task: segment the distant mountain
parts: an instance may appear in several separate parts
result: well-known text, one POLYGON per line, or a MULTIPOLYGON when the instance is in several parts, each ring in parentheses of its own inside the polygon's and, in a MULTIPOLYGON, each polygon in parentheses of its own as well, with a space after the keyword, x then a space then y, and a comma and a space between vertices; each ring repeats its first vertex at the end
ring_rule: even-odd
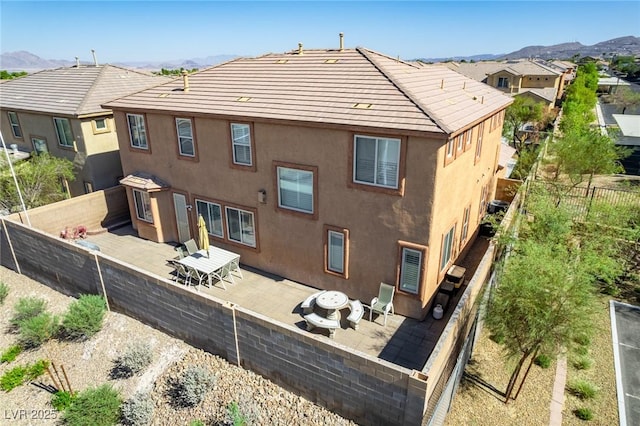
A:
POLYGON ((627 36, 601 42, 591 46, 585 46, 578 42, 563 43, 550 46, 528 46, 516 51, 506 54, 488 54, 468 56, 455 56, 444 58, 422 58, 421 61, 426 62, 441 62, 453 60, 458 61, 464 60, 469 61, 475 61, 505 59, 540 58, 545 59, 569 59, 575 55, 601 57, 605 54, 628 55, 640 56, 640 37, 627 36))
MULTIPOLYGON (((45 69, 50 69, 75 65, 75 61, 44 59, 34 54, 24 51, 9 52, 0 54, 0 68, 9 71, 24 71, 33 72, 45 69)), ((238 57, 238 55, 215 55, 201 58, 185 59, 186 60, 150 61, 143 61, 121 62, 113 63, 116 65, 134 69, 157 70, 162 68, 171 69, 177 69, 181 68, 190 69, 196 68, 200 69, 212 66, 238 57)), ((82 65, 91 64, 92 62, 81 61, 82 65)))

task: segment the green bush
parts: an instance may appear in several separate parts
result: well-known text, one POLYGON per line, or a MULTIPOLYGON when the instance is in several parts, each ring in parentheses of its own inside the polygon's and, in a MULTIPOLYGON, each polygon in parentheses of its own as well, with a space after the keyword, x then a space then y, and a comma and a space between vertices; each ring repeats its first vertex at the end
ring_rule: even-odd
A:
POLYGON ((23 366, 18 366, 6 372, 0 379, 0 388, 5 391, 8 392, 17 387, 21 385, 24 381, 27 373, 27 369, 23 366))
POLYGON ((580 334, 582 335, 579 335, 574 338, 574 342, 582 346, 589 346, 591 343, 591 338, 590 336, 585 334, 580 334))
POLYGON ((11 362, 22 352, 22 346, 18 345, 12 345, 3 352, 0 356, 0 363, 11 362))
POLYGON ((114 366, 111 372, 111 377, 116 378, 127 378, 139 373, 151 363, 152 359, 152 354, 151 349, 148 343, 135 342, 127 347, 123 355, 114 360, 114 366))
POLYGON ((573 361, 573 366, 578 370, 586 370, 592 367, 593 361, 594 360, 587 356, 580 356, 573 361))
POLYGON ((27 297, 25 298, 20 298, 14 307, 14 314, 10 320, 10 323, 15 327, 19 327, 20 323, 25 320, 38 316, 46 310, 47 303, 44 299, 33 297, 27 297))
POLYGON ((121 400, 117 391, 108 383, 97 388, 88 389, 80 392, 64 413, 63 418, 64 423, 71 426, 84 426, 88 425, 97 426, 110 426, 115 425, 119 421, 121 400))
POLYGON ((583 420, 588 421, 593 419, 593 413, 591 409, 584 407, 574 410, 574 414, 580 419, 583 420))
POLYGON ((9 290, 9 288, 5 283, 1 282, 0 283, 0 305, 2 305, 8 294, 9 290))
POLYGON ((244 426, 247 424, 247 420, 245 416, 241 413, 237 402, 233 401, 233 402, 229 403, 227 407, 227 411, 229 419, 229 423, 234 426, 244 426))
POLYGON ((573 353, 574 353, 579 356, 585 356, 589 354, 589 347, 587 346, 577 346, 573 348, 573 353))
POLYGON ((121 420, 124 425, 137 426, 144 426, 149 424, 153 416, 154 406, 153 400, 149 394, 141 393, 135 393, 133 397, 127 400, 122 404, 121 411, 121 420))
POLYGON ((174 404, 181 407, 191 407, 201 403, 204 399, 207 393, 213 386, 215 382, 215 376, 207 370, 201 367, 189 367, 177 381, 174 385, 173 400, 174 404))
POLYGON ((106 312, 106 305, 104 300, 101 296, 93 295, 81 295, 79 299, 73 302, 69 307, 63 318, 61 330, 63 335, 67 338, 72 339, 85 339, 91 337, 101 329, 104 316, 106 312))
POLYGON ((19 332, 18 341, 21 346, 25 348, 35 348, 40 346, 55 335, 58 329, 58 318, 47 312, 43 312, 34 317, 22 320, 19 324, 19 332))
POLYGON ((51 402, 52 406, 58 411, 64 411, 69 408, 76 398, 75 394, 65 391, 58 391, 54 393, 51 402))
POLYGON ((49 361, 45 360, 40 360, 35 363, 28 366, 27 371, 27 380, 33 380, 42 375, 47 369, 49 365, 49 361))
POLYGON ((204 426, 204 422, 200 420, 194 420, 189 423, 189 426, 204 426))
POLYGON ((596 386, 589 382, 585 380, 575 380, 568 384, 567 388, 570 393, 583 400, 590 399, 594 398, 599 389, 596 386))
POLYGON ((491 334, 490 337, 491 340, 498 344, 502 344, 504 341, 504 335, 501 333, 494 333, 496 334, 491 334))
POLYGON ((549 356, 544 354, 540 354, 534 359, 534 363, 544 369, 549 368, 552 362, 552 360, 549 356))

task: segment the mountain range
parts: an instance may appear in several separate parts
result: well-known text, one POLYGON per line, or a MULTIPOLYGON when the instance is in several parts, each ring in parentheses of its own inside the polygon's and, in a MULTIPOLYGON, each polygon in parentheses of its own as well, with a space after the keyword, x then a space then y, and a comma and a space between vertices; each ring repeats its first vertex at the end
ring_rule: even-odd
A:
MULTIPOLYGON (((462 60, 473 61, 530 58, 555 59, 569 59, 575 56, 590 56, 601 57, 615 55, 629 55, 640 56, 640 37, 626 36, 605 41, 589 46, 576 42, 563 43, 549 46, 528 46, 516 51, 506 54, 483 54, 468 56, 459 56, 443 58, 415 58, 425 62, 441 62, 449 60, 462 60)), ((56 59, 44 59, 32 53, 24 51, 2 53, 0 57, 0 69, 11 71, 34 71, 75 65, 75 61, 56 59)), ((235 58, 241 55, 223 54, 197 58, 161 61, 116 62, 115 65, 131 68, 148 70, 171 69, 183 68, 188 69, 209 67, 235 58)), ((91 62, 81 61, 81 64, 91 64, 91 62)))

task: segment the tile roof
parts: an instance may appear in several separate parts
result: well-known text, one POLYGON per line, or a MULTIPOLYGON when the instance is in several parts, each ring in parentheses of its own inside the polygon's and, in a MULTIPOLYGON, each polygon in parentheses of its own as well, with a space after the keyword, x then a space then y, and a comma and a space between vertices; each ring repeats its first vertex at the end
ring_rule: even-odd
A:
POLYGON ((300 55, 297 51, 280 54, 269 54, 255 58, 241 58, 189 75, 189 92, 182 91, 183 83, 178 80, 109 102, 105 106, 110 108, 166 111, 220 115, 228 117, 244 117, 368 127, 448 134, 459 130, 509 105, 512 99, 499 91, 439 65, 426 65, 405 62, 362 48, 342 50, 306 50, 300 55))
POLYGON ((170 185, 166 183, 162 180, 153 175, 143 172, 135 172, 123 178, 119 182, 123 185, 140 189, 145 190, 151 192, 155 191, 159 191, 170 188, 170 185))
POLYGON ((42 71, 9 81, 0 86, 0 108, 11 109, 77 116, 109 112, 100 105, 110 100, 172 80, 165 77, 159 77, 146 73, 110 65, 96 66, 87 66, 63 68, 42 71))
POLYGON ((491 62, 493 61, 470 63, 448 63, 448 67, 477 81, 484 81, 488 75, 494 74, 500 71, 506 71, 516 75, 524 76, 531 75, 544 75, 557 76, 563 73, 548 66, 529 60, 512 60, 504 62, 491 62))
POLYGON ((524 88, 515 95, 521 95, 529 92, 534 94, 541 98, 551 102, 555 101, 557 94, 557 90, 554 86, 549 88, 524 88))

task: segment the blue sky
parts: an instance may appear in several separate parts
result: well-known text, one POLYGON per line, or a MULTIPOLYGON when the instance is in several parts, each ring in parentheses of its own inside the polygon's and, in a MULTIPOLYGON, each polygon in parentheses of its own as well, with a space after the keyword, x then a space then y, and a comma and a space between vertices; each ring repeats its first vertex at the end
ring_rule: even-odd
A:
POLYGON ((283 2, 167 1, 44 1, 36 2, 0 0, 0 49, 1 53, 25 50, 47 59, 91 60, 91 49, 95 49, 99 62, 173 60, 224 54, 255 56, 271 52, 283 52, 296 48, 299 41, 307 48, 329 48, 338 46, 338 33, 345 32, 345 47, 362 46, 396 57, 407 59, 457 56, 487 53, 507 53, 529 45, 547 45, 576 41, 589 45, 612 38, 640 34, 640 2, 556 1, 444 1, 287 1, 283 2))

